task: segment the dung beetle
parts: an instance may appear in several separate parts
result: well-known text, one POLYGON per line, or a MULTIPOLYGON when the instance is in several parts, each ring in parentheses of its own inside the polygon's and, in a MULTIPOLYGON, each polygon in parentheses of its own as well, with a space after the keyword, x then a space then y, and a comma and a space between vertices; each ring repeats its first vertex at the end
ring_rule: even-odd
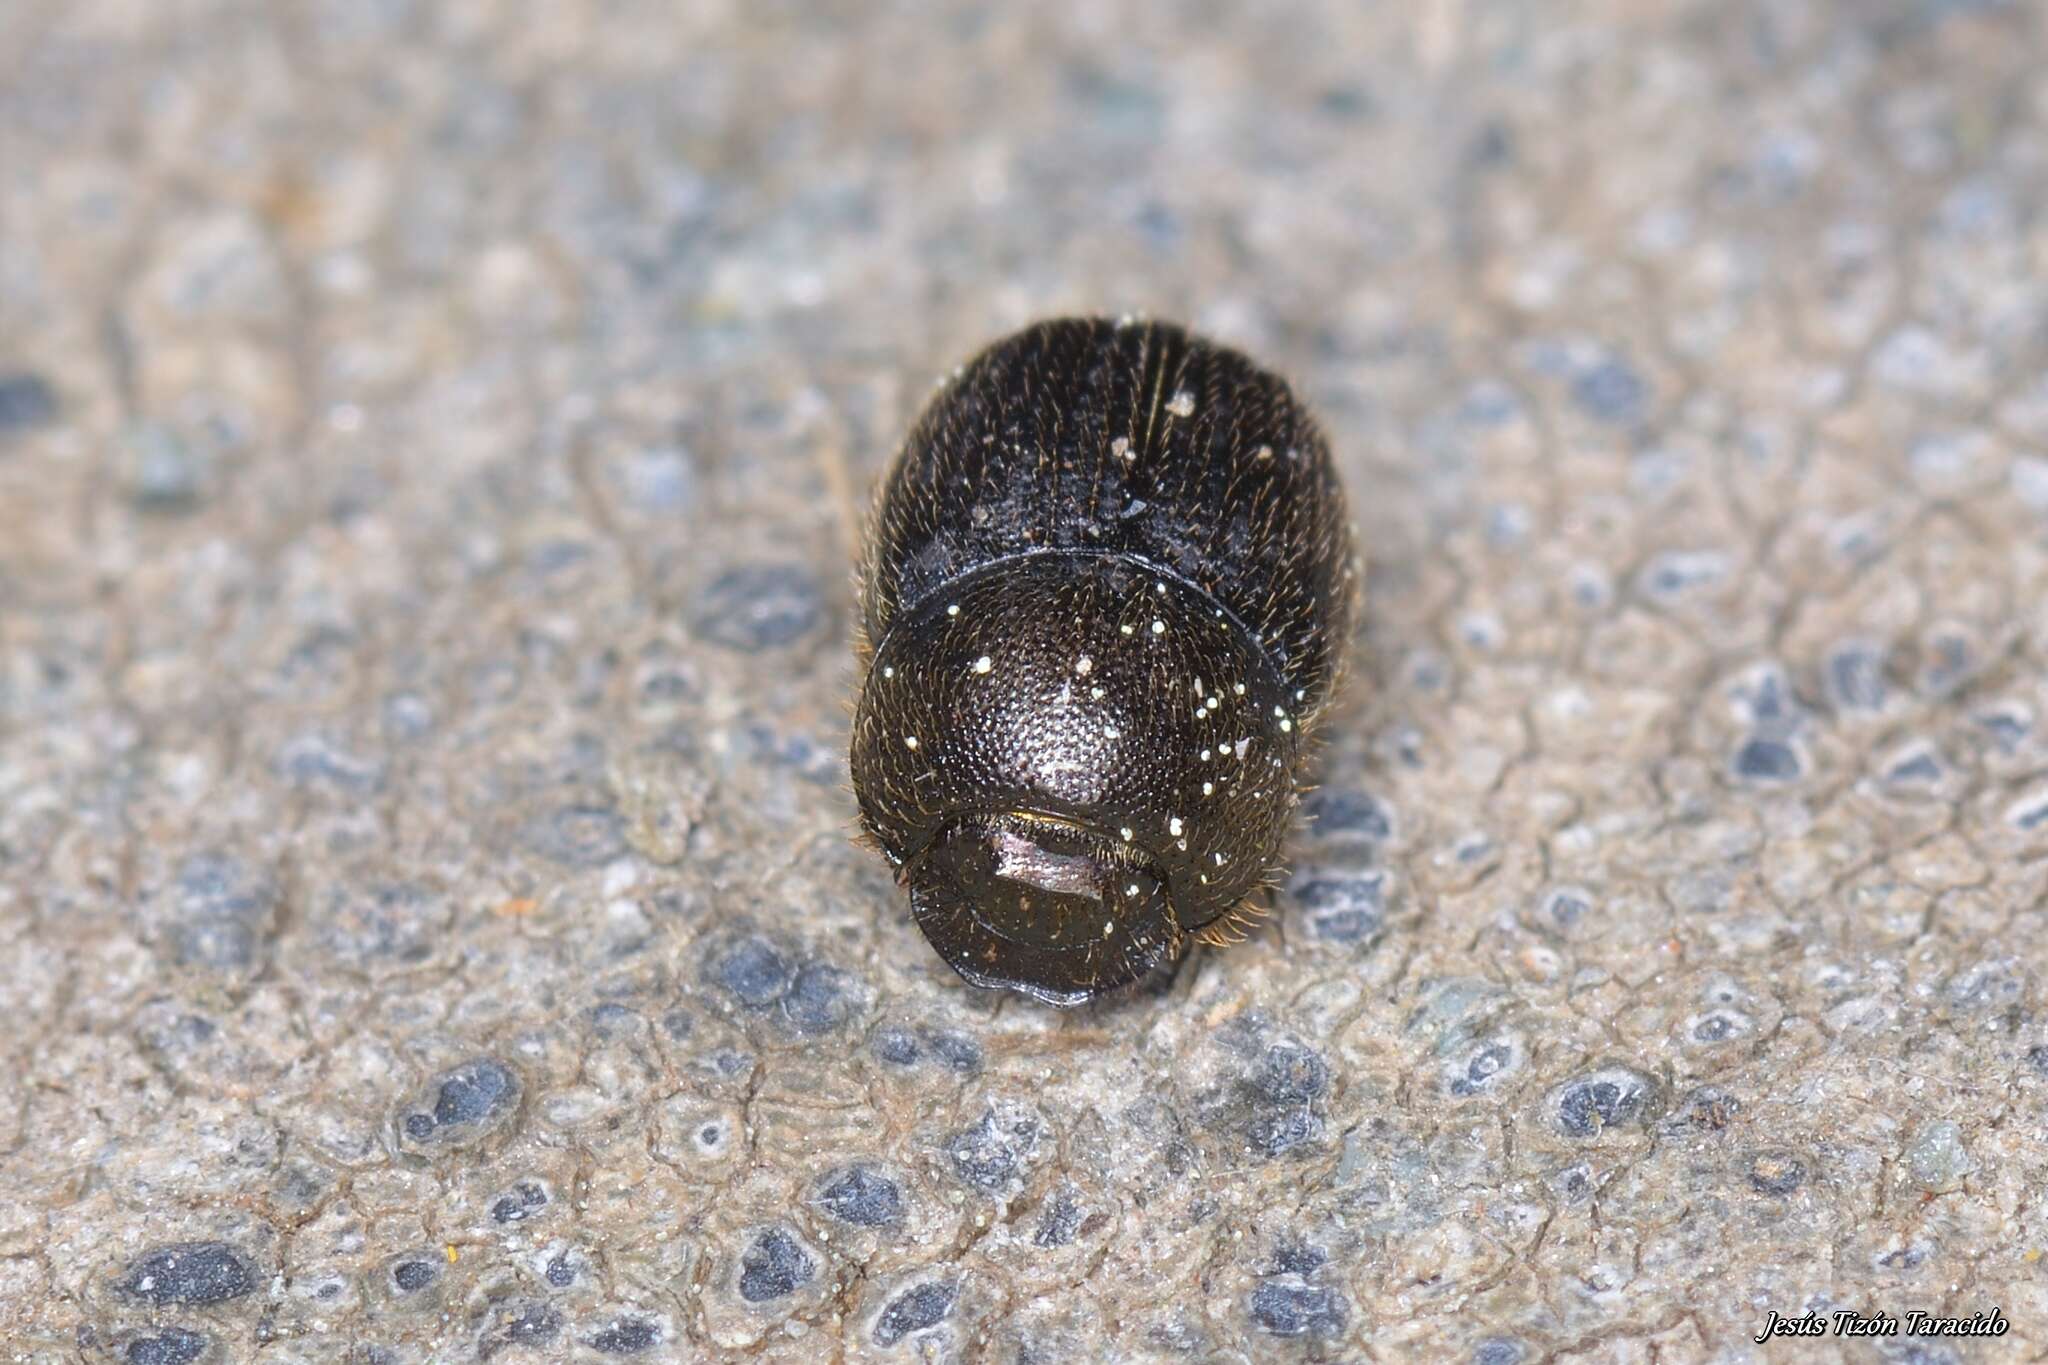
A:
POLYGON ((862 827, 907 887, 915 921, 946 962, 972 984, 1017 990, 1052 1005, 1076 1005, 1133 982, 1195 941, 1233 942, 1261 912, 1252 898, 1276 880, 1315 728, 1340 673, 1363 580, 1341 486, 1324 435, 1284 382, 1239 353, 1164 322, 1067 318, 1038 323, 993 344, 946 379, 916 421, 877 495, 860 573, 860 683, 849 756, 862 827))

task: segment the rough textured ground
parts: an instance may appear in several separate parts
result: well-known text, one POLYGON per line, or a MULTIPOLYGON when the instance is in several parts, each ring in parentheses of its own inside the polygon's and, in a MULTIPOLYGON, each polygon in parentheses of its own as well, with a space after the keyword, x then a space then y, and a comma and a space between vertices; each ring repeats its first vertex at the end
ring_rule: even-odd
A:
POLYGON ((0 1342, 34 1361, 1069 1360, 2022 1359, 2048 1354, 2048 1045, 2043 896, 2048 893, 2048 23, 2039 7, 1857 0, 1827 3, 1006 6, 9 0, 0 9, 0 1189, 0 1342), (1012 325, 1075 308, 1183 317, 1293 374, 1342 450, 1373 572, 1372 602, 1297 871, 1265 933, 1120 1003, 1065 1015, 965 990, 920 939, 880 864, 852 844, 843 770, 852 511, 937 373, 1012 325), (2002 1342, 1748 1345, 1767 1311, 2003 1310, 2002 1342))

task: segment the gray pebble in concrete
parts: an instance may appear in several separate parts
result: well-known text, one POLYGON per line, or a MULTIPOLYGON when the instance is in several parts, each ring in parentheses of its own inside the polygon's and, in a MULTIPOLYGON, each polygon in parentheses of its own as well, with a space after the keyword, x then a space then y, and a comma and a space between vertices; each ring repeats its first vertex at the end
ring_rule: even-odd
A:
POLYGON ((1264 1280, 1251 1292, 1247 1312, 1258 1331, 1281 1338, 1330 1338, 1342 1333, 1350 1317, 1350 1307, 1340 1292, 1330 1286, 1310 1284, 1297 1274, 1284 1274, 1264 1280))
POLYGON ((805 569, 781 563, 737 566, 714 579, 697 598, 691 618, 693 630, 703 640, 730 649, 756 654, 793 645, 815 631, 823 621, 824 604, 814 577, 805 569))
POLYGON ((1834 707, 1840 712, 1864 712, 1881 710, 1886 702, 1888 691, 1882 651, 1872 643, 1858 640, 1846 642, 1834 649, 1827 658, 1824 677, 1827 694, 1834 707))
POLYGON ((205 1306, 238 1299, 256 1291, 261 1276, 252 1262, 231 1244, 214 1240, 167 1244, 147 1252, 132 1263, 117 1284, 121 1293, 162 1306, 205 1306))
POLYGON ((1603 422, 1626 423, 1639 419, 1650 399, 1650 387, 1638 373, 1618 358, 1608 358, 1588 367, 1572 381, 1572 396, 1578 406, 1603 422))
POLYGON ((0 440, 50 423, 58 417, 59 405, 55 391, 42 376, 26 371, 0 372, 0 440))
POLYGON ((633 1355, 648 1351, 660 1343, 662 1336, 661 1326, 651 1318, 623 1315, 605 1323, 589 1334, 585 1341, 594 1350, 607 1355, 633 1355))
POLYGON ((421 1152, 466 1147, 481 1141, 510 1123, 517 1112, 524 1089, 515 1071, 493 1058, 480 1056, 456 1066, 429 1081, 398 1113, 395 1121, 401 1148, 421 1152))
POLYGON ((1088 1215, 1078 1189, 1069 1184, 1057 1188, 1046 1202, 1032 1236, 1032 1244, 1042 1249, 1054 1249, 1071 1245, 1088 1215))
POLYGON ((818 1272, 817 1258, 793 1232, 783 1227, 772 1227, 761 1231, 741 1254, 737 1288, 740 1298, 748 1304, 761 1304, 788 1296, 812 1281, 818 1272))
POLYGON ((1921 1125, 1912 1135, 1904 1154, 1904 1166, 1909 1179, 1923 1190, 1939 1194, 1957 1188, 1973 1167, 1962 1130, 1956 1122, 1939 1120, 1921 1125))
POLYGON ((213 1345, 212 1339, 203 1333, 173 1326, 129 1339, 120 1349, 120 1359, 127 1365, 192 1365, 203 1360, 213 1345))
POLYGON ((1750 1186, 1759 1193, 1779 1197, 1788 1196, 1802 1187, 1808 1179, 1808 1167, 1804 1160, 1787 1152, 1773 1150, 1758 1153, 1751 1158, 1747 1168, 1747 1179, 1750 1186))
POLYGON ((170 930, 175 957, 181 964, 214 969, 235 969, 251 967, 268 942, 272 930, 276 895, 272 878, 234 854, 222 850, 192 855, 177 867, 174 890, 175 904, 170 930))
POLYGON ((748 1009, 761 1010, 769 1008, 783 999, 795 981, 796 968, 789 956, 764 937, 748 936, 740 939, 707 964, 707 974, 714 983, 748 1009))
POLYGON ((1337 943, 1350 944, 1369 941, 1384 928, 1386 913, 1386 875, 1376 870, 1350 875, 1327 869, 1306 869, 1289 885, 1289 894, 1298 907, 1304 922, 1315 937, 1337 943))
POLYGON ((536 1299, 513 1299, 496 1305, 480 1339, 481 1353, 487 1358, 506 1348, 523 1347, 535 1350, 551 1346, 561 1334, 565 1321, 562 1311, 552 1305, 536 1299))
POLYGON ((1571 1138, 1595 1138, 1608 1131, 1639 1125, 1649 1117, 1657 1102, 1657 1084, 1644 1074, 1626 1067, 1610 1066, 1582 1075, 1559 1088, 1553 1098, 1553 1118, 1559 1130, 1571 1138))
POLYGON ((974 1123, 948 1137, 943 1148, 952 1173, 969 1187, 986 1195, 1003 1196, 1015 1191, 1046 1136, 1042 1119, 1031 1109, 1013 1101, 992 1101, 974 1123))
POLYGON ((829 1173, 821 1180, 814 1196, 814 1203, 829 1216, 851 1226, 866 1228, 886 1227, 898 1223, 903 1217, 905 1201, 901 1186, 886 1174, 871 1165, 854 1164, 829 1173))
POLYGON ((950 1279, 929 1281, 910 1287, 891 1299, 876 1322, 872 1337, 878 1346, 893 1346, 908 1337, 939 1325, 952 1311, 959 1294, 958 1282, 950 1279))
POLYGON ((1756 783, 1773 784, 1789 782, 1798 778, 1803 770, 1803 764, 1796 749, 1791 745, 1775 738, 1755 737, 1744 742, 1737 751, 1732 761, 1733 770, 1738 777, 1756 783))

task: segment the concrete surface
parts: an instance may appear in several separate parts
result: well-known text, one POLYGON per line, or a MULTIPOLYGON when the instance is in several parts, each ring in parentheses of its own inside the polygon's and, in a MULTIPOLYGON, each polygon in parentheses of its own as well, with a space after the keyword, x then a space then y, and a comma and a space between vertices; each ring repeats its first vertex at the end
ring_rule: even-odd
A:
POLYGON ((2048 89, 2042 7, 1889 0, 1142 6, 7 0, 0 25, 0 1342, 29 1361, 1007 1360, 2005 1360, 2048 1353, 2048 1042, 2042 949, 2048 874, 2048 89), (1028 318, 1078 308, 1179 316, 1291 372, 1327 419, 1354 489, 1375 590, 1299 868, 1265 932, 1119 1004, 1066 1015, 965 990, 920 939, 882 867, 852 845, 843 771, 852 513, 936 373, 1028 318), (2000 1340, 1748 1342, 1768 1318, 1818 1307, 2004 1314, 2000 1340))

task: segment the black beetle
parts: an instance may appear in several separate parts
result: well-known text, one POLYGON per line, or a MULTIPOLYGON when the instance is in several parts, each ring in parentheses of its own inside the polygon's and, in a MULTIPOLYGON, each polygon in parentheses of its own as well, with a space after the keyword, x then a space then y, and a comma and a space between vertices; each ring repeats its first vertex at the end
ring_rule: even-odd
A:
POLYGON ((908 886, 915 921, 947 962, 969 981, 1071 1006, 1133 981, 1195 939, 1233 942, 1260 912, 1246 899, 1275 880, 1313 730, 1339 674, 1362 580, 1341 488, 1323 435, 1284 382, 1238 353, 1161 322, 1068 319, 1041 322, 996 343, 953 374, 921 414, 878 495, 860 578, 862 683, 852 731, 851 768, 863 828, 908 886))

